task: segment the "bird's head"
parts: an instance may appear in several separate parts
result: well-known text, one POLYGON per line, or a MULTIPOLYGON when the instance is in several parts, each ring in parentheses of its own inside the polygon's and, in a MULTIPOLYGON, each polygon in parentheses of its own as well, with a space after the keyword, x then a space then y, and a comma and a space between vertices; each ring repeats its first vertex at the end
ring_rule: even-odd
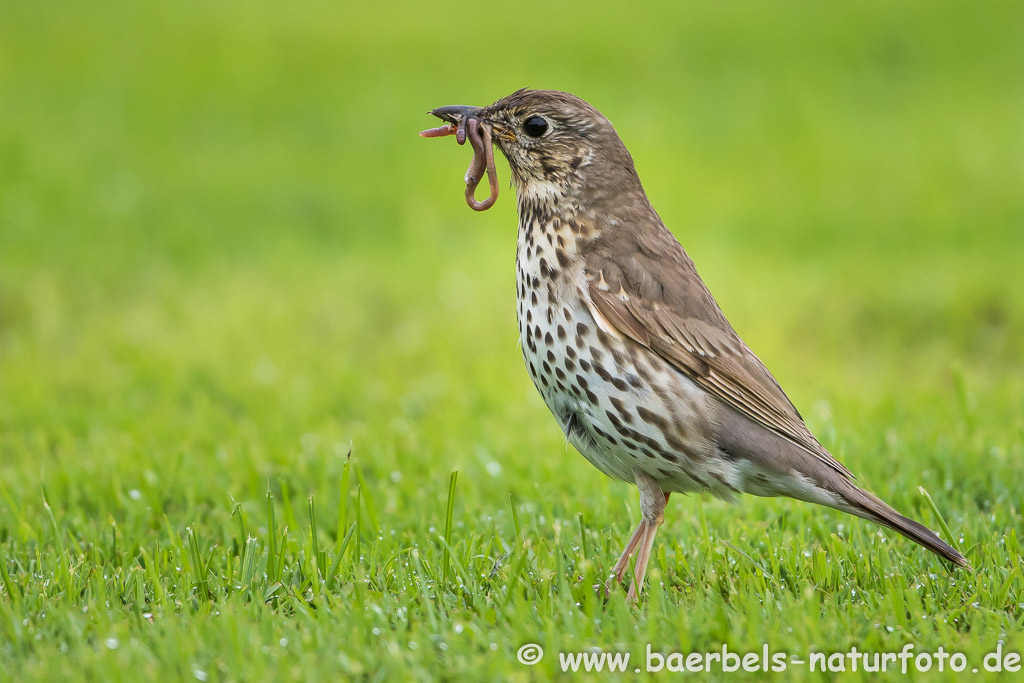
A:
POLYGON ((621 191, 638 182, 632 159, 609 120, 587 102, 572 94, 559 91, 521 89, 485 107, 444 107, 432 113, 455 125, 464 117, 475 118, 491 127, 493 141, 509 162, 515 185, 521 197, 525 195, 574 197, 586 189, 602 194, 604 189, 621 191))

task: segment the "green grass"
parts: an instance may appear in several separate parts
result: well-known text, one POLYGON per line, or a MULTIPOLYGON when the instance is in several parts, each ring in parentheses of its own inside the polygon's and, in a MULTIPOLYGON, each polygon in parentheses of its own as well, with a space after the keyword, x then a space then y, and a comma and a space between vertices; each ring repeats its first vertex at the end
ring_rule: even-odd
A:
POLYGON ((14 680, 103 679, 297 680, 362 676, 378 680, 557 678, 559 650, 678 651, 821 651, 960 650, 975 667, 990 650, 1024 651, 1021 483, 1024 479, 1024 199, 1024 12, 1017 2, 820 3, 665 3, 653 9, 585 4, 343 6, 337 3, 61 3, 39 0, 0 8, 0 676, 14 680), (461 199, 467 149, 415 137, 435 105, 488 102, 524 85, 573 90, 614 120, 661 215, 687 247, 734 325, 773 370, 823 442, 881 497, 935 529, 941 527, 922 485, 977 572, 952 572, 910 542, 842 514, 787 500, 744 499, 738 507, 699 497, 673 497, 652 563, 646 601, 636 610, 617 592, 605 604, 594 594, 639 517, 636 490, 606 479, 566 445, 521 367, 514 322, 514 200, 507 188, 489 213, 474 214, 461 199), (534 668, 515 661, 523 643, 541 643, 548 655, 534 668))

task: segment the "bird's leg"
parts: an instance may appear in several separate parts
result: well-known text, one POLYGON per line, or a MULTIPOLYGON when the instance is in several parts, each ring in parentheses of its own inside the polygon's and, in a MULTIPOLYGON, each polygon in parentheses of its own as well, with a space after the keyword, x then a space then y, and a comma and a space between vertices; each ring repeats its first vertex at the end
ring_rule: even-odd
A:
POLYGON ((645 575, 657 529, 664 520, 663 511, 671 493, 664 492, 650 476, 638 471, 635 475, 640 494, 642 518, 627 544, 620 557, 611 570, 614 581, 622 583, 632 557, 639 550, 633 581, 629 589, 628 598, 635 602, 645 575))
POLYGON ((629 566, 630 560, 632 556, 636 551, 637 546, 646 530, 647 522, 642 520, 638 525, 627 544, 620 557, 612 569, 612 574, 616 582, 622 581, 629 566))
POLYGON ((641 527, 643 531, 639 540, 639 551, 634 569, 634 576, 627 595, 627 601, 636 602, 643 588, 643 584, 657 531, 660 526, 664 521, 664 509, 670 494, 662 490, 655 480, 644 472, 636 471, 635 478, 639 489, 642 517, 641 527))

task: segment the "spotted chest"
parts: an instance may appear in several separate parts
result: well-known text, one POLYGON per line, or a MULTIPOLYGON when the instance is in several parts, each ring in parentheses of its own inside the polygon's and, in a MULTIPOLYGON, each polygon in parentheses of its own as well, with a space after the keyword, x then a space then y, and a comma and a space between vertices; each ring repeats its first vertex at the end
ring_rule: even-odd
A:
POLYGON ((540 394, 565 429, 564 416, 577 408, 579 389, 572 391, 586 364, 579 341, 588 323, 586 309, 577 292, 577 284, 582 277, 582 268, 575 257, 578 226, 566 221, 541 214, 520 228, 517 249, 517 312, 521 347, 526 367, 540 394))
POLYGON ((577 248, 589 237, 586 227, 567 217, 552 216, 541 209, 524 210, 521 205, 517 255, 517 309, 521 347, 526 368, 539 393, 574 447, 606 475, 632 482, 638 469, 650 474, 665 490, 690 491, 705 489, 727 498, 734 492, 735 474, 723 459, 709 456, 713 448, 701 432, 704 396, 692 383, 651 353, 638 353, 638 348, 601 323, 584 297, 586 274, 577 248))

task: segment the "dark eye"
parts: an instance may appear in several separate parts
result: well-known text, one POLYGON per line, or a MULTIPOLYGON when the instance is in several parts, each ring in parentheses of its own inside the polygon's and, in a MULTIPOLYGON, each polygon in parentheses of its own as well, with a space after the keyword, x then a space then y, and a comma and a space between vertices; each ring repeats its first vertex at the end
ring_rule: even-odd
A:
POLYGON ((542 136, 548 129, 548 124, 546 120, 539 116, 532 116, 523 123, 523 129, 525 133, 531 137, 537 138, 542 136))

